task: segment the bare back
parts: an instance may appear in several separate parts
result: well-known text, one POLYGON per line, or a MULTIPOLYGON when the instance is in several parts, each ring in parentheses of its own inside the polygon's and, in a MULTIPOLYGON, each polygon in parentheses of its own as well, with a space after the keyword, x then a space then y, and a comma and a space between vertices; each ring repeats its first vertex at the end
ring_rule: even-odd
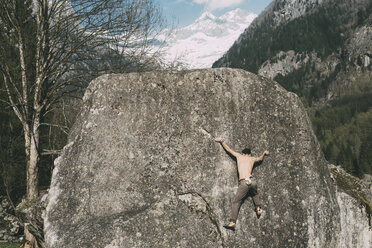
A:
POLYGON ((252 176, 252 172, 254 165, 254 164, 257 160, 258 159, 249 155, 240 154, 236 156, 237 162, 238 171, 239 175, 239 180, 252 176))
POLYGON ((226 151, 235 157, 236 157, 239 176, 239 180, 242 179, 247 178, 252 176, 252 171, 255 163, 263 160, 265 155, 268 155, 269 153, 270 152, 266 151, 259 157, 253 157, 249 154, 242 154, 234 151, 220 138, 216 138, 215 141, 221 144, 226 151))

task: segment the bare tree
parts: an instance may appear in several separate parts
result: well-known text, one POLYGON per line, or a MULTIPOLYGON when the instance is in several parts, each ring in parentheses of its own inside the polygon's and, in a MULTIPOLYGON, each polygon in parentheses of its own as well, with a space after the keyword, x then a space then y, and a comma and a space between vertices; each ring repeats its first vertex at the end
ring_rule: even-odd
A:
POLYGON ((6 100, 23 126, 27 168, 27 197, 30 201, 38 196, 38 163, 41 154, 40 141, 40 130, 46 115, 51 112, 61 98, 76 91, 77 87, 93 77, 105 72, 120 72, 146 69, 155 64, 161 53, 161 49, 154 49, 154 43, 159 42, 155 37, 163 28, 164 23, 161 13, 151 0, 0 0, 0 73, 7 96, 6 100))

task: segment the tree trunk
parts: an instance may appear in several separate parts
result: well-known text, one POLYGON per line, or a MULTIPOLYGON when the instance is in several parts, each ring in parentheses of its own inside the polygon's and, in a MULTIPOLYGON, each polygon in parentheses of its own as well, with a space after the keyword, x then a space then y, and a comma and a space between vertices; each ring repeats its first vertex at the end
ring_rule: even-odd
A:
MULTIPOLYGON (((40 114, 36 113, 34 116, 33 123, 30 125, 26 123, 24 126, 25 137, 26 155, 27 166, 26 170, 27 176, 26 180, 27 182, 27 186, 26 193, 28 201, 33 202, 38 199, 39 194, 38 187, 38 173, 39 151, 39 138, 40 114)), ((29 228, 34 228, 33 224, 28 223, 25 227, 25 238, 26 242, 23 248, 38 248, 43 247, 38 244, 37 240, 34 236, 35 232, 30 232, 29 228)), ((30 212, 28 217, 31 221, 34 213, 30 212)), ((36 233, 42 233, 42 231, 36 233)))
POLYGON ((31 128, 25 128, 25 139, 27 163, 27 199, 30 200, 36 199, 38 196, 38 168, 39 154, 38 150, 39 146, 39 127, 40 123, 39 118, 35 117, 34 122, 31 128))
POLYGON ((38 194, 38 165, 37 165, 39 158, 38 152, 36 147, 35 146, 34 142, 31 142, 30 157, 30 158, 27 165, 27 199, 30 200, 37 198, 38 194))

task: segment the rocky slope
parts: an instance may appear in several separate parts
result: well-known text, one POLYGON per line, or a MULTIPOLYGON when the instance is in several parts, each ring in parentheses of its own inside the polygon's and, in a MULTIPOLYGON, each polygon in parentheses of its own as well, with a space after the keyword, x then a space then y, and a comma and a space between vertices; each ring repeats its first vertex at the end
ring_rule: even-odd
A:
POLYGON ((372 2, 365 0, 314 0, 310 1, 294 0, 274 0, 244 32, 224 56, 214 63, 213 67, 228 67, 241 68, 278 80, 284 87, 295 92, 304 98, 306 103, 311 105, 313 101, 321 101, 343 96, 353 93, 358 86, 362 90, 372 90, 372 84, 364 85, 358 78, 362 75, 371 77, 372 34, 371 36, 372 2), (299 81, 288 82, 288 75, 306 67, 307 67, 299 81), (285 78, 276 78, 279 74, 285 78))
POLYGON ((44 223, 47 247, 103 247, 107 248, 138 247, 349 247, 368 247, 371 241, 366 208, 347 194, 339 196, 338 189, 333 182, 303 105, 296 95, 285 90, 275 82, 242 70, 224 69, 210 69, 178 72, 153 72, 138 74, 105 75, 91 82, 85 95, 83 110, 70 135, 69 143, 56 161, 44 223), (227 231, 221 226, 227 221, 237 184, 237 174, 235 162, 213 139, 218 136, 224 138, 231 147, 238 151, 248 146, 256 157, 268 149, 271 153, 260 166, 255 167, 254 174, 258 181, 264 212, 258 220, 248 199, 242 206, 236 232, 227 231))
POLYGON ((340 207, 340 216, 341 230, 339 234, 340 239, 339 244, 340 247, 371 247, 372 243, 372 239, 368 238, 372 233, 371 229, 372 225, 371 219, 372 215, 372 191, 371 184, 365 181, 363 181, 349 174, 339 167, 333 165, 329 165, 331 176, 336 187, 336 195, 338 203, 340 207), (349 235, 349 225, 352 225, 354 230, 353 234, 349 235), (360 240, 357 242, 354 240, 360 240))

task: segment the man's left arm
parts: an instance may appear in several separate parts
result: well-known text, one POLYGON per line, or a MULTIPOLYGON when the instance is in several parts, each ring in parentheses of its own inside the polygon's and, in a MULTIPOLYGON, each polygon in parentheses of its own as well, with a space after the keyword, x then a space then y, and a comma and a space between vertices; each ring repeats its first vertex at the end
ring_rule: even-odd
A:
POLYGON ((266 151, 264 152, 263 153, 260 157, 256 158, 255 157, 255 162, 259 162, 263 161, 264 157, 270 153, 267 151, 266 151))

